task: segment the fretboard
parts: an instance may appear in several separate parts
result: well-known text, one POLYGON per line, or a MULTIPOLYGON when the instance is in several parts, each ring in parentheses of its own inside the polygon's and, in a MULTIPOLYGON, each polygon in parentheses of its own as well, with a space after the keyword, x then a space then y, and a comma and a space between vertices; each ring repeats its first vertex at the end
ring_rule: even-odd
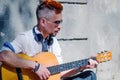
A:
MULTIPOLYGON (((78 68, 86 65, 89 64, 88 61, 89 57, 88 59, 85 59, 71 62, 62 64, 49 67, 48 68, 48 69, 52 75, 53 74, 59 73, 63 71, 75 68, 78 68)), ((95 60, 96 60, 95 56, 94 58, 91 58, 95 60)))

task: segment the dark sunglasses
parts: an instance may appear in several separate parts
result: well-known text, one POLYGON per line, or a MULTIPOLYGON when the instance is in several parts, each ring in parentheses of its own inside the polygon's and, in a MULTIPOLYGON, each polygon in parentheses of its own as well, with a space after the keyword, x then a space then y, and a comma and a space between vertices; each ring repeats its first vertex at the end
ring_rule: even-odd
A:
POLYGON ((51 23, 53 23, 58 26, 59 25, 64 21, 62 20, 57 20, 53 22, 52 22, 47 19, 45 19, 51 23))
POLYGON ((57 25, 60 25, 63 21, 64 20, 57 20, 53 22, 57 25))

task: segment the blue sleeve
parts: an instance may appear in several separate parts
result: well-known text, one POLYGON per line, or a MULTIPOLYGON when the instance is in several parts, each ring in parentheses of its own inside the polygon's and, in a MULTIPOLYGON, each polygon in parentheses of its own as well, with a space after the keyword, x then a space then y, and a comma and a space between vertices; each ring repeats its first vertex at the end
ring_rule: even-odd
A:
POLYGON ((3 45, 3 47, 5 47, 9 49, 13 52, 15 52, 15 50, 9 41, 6 41, 3 45))

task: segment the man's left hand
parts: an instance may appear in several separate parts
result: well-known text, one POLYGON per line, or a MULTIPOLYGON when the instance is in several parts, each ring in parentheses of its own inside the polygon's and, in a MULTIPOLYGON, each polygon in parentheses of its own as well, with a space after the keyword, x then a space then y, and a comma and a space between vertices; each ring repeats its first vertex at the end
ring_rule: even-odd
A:
POLYGON ((89 64, 85 66, 87 67, 85 68, 96 68, 97 67, 99 63, 95 60, 91 59, 88 60, 89 64))

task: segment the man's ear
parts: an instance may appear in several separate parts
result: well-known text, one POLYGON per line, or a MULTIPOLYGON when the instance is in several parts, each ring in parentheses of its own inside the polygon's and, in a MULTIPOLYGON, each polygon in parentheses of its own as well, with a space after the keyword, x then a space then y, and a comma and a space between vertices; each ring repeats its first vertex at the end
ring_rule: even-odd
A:
POLYGON ((44 18, 41 18, 39 21, 39 23, 42 25, 40 26, 45 26, 46 24, 46 22, 44 18))

